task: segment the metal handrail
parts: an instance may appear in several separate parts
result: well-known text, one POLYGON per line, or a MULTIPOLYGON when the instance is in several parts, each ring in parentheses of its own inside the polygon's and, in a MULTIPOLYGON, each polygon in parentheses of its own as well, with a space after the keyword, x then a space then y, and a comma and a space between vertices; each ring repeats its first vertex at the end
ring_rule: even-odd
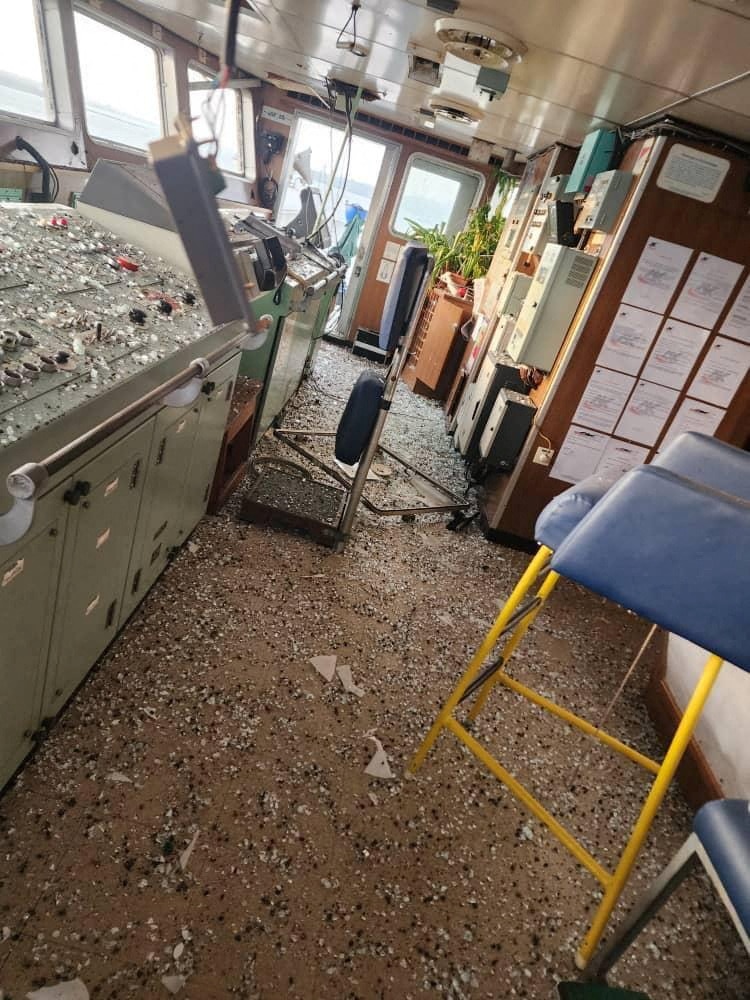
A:
POLYGON ((6 481, 8 493, 17 500, 32 500, 47 480, 67 465, 101 442, 170 394, 195 379, 202 379, 214 364, 242 343, 249 336, 244 321, 233 321, 213 331, 233 330, 241 326, 241 331, 206 356, 193 360, 187 367, 145 394, 38 462, 26 463, 9 474, 6 481))

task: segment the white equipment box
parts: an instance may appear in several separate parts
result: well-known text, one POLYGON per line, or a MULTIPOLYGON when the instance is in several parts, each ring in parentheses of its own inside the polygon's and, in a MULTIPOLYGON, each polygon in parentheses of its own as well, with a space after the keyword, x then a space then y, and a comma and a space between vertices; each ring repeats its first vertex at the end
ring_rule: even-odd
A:
POLYGON ((630 188, 633 175, 628 171, 610 170, 597 175, 576 219, 576 230, 593 230, 603 232, 612 232, 630 188))
POLYGON ((514 332, 507 346, 507 352, 515 362, 550 372, 598 259, 583 252, 556 244, 549 244, 544 252, 516 323, 514 332))

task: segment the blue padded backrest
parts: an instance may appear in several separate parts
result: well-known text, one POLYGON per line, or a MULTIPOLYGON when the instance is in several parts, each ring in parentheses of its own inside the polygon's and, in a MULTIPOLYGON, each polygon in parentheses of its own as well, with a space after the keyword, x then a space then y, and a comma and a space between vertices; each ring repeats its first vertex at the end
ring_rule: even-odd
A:
POLYGON ((558 548, 567 536, 600 500, 614 483, 615 479, 593 475, 568 488, 547 504, 537 519, 535 527, 535 540, 553 550, 558 548))
POLYGON ((567 537, 551 559, 552 569, 673 632, 750 672, 750 561, 747 540, 750 535, 750 503, 704 487, 655 466, 641 466, 625 474, 567 537))
POLYGON ((750 935, 750 813, 748 800, 736 799, 723 799, 709 802, 700 809, 694 818, 694 829, 714 867, 720 880, 732 903, 743 927, 750 935))
POLYGON ((392 352, 401 338, 406 334, 412 317, 422 280, 425 274, 432 269, 434 261, 423 244, 410 242, 404 248, 394 269, 383 310, 380 327, 379 340, 379 347, 387 353, 392 352))
POLYGON ((750 500, 750 453, 708 436, 688 431, 678 436, 651 464, 729 494, 750 500))

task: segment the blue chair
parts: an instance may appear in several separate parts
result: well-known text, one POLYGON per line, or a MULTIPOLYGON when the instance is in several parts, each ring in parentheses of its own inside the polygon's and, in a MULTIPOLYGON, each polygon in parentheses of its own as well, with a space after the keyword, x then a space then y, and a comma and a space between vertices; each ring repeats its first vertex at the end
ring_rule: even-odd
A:
POLYGON ((604 890, 597 912, 575 959, 583 969, 591 958, 624 887, 655 816, 684 753, 724 660, 750 671, 750 626, 746 608, 750 582, 750 561, 740 540, 750 533, 750 454, 707 437, 693 433, 679 436, 654 464, 629 471, 614 484, 595 477, 565 491, 541 513, 535 529, 540 547, 413 758, 411 769, 417 771, 443 728, 453 733, 550 831, 599 882, 604 890), (563 576, 712 651, 663 761, 656 761, 513 678, 507 670, 508 661, 563 576), (470 695, 479 692, 468 718, 474 720, 497 682, 651 772, 655 778, 637 822, 615 869, 607 872, 579 841, 453 716, 456 709, 470 695), (504 639, 499 654, 494 649, 504 639))
POLYGON ((709 802, 700 809, 694 819, 693 832, 671 861, 638 900, 609 943, 597 954, 588 967, 586 979, 606 982, 606 974, 698 862, 702 864, 726 908, 746 949, 750 952, 750 801, 743 799, 727 799, 709 802))

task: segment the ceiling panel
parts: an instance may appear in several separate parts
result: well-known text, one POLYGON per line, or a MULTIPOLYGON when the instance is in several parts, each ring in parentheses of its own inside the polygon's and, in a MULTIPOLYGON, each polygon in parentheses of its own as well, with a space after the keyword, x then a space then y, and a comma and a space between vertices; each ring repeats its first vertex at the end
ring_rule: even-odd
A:
MULTIPOLYGON (((750 20, 696 0, 526 0, 464 0, 459 8, 462 17, 483 22, 523 39, 529 50, 523 62, 513 69, 509 90, 492 104, 475 93, 476 67, 448 56, 440 93, 475 102, 484 109, 485 119, 475 131, 438 123, 436 132, 468 142, 474 134, 496 142, 499 151, 516 141, 522 151, 549 143, 551 137, 578 144, 586 130, 598 124, 623 124, 655 112, 700 90, 750 70, 750 20)), ((358 16, 358 34, 370 49, 365 59, 336 48, 336 39, 350 11, 348 0, 252 0, 263 19, 241 17, 239 59, 243 68, 262 77, 271 71, 319 87, 327 73, 355 82, 363 81, 384 94, 384 100, 368 108, 411 125, 418 123, 418 111, 435 91, 408 79, 408 47, 412 41, 440 54, 434 30, 435 14, 426 8, 423 0, 364 0, 358 16)), ((219 0, 125 0, 126 4, 209 49, 217 51, 225 17, 219 0)), ((709 124, 739 136, 747 133, 746 111, 750 106, 750 79, 680 105, 676 113, 703 125, 709 124)))

